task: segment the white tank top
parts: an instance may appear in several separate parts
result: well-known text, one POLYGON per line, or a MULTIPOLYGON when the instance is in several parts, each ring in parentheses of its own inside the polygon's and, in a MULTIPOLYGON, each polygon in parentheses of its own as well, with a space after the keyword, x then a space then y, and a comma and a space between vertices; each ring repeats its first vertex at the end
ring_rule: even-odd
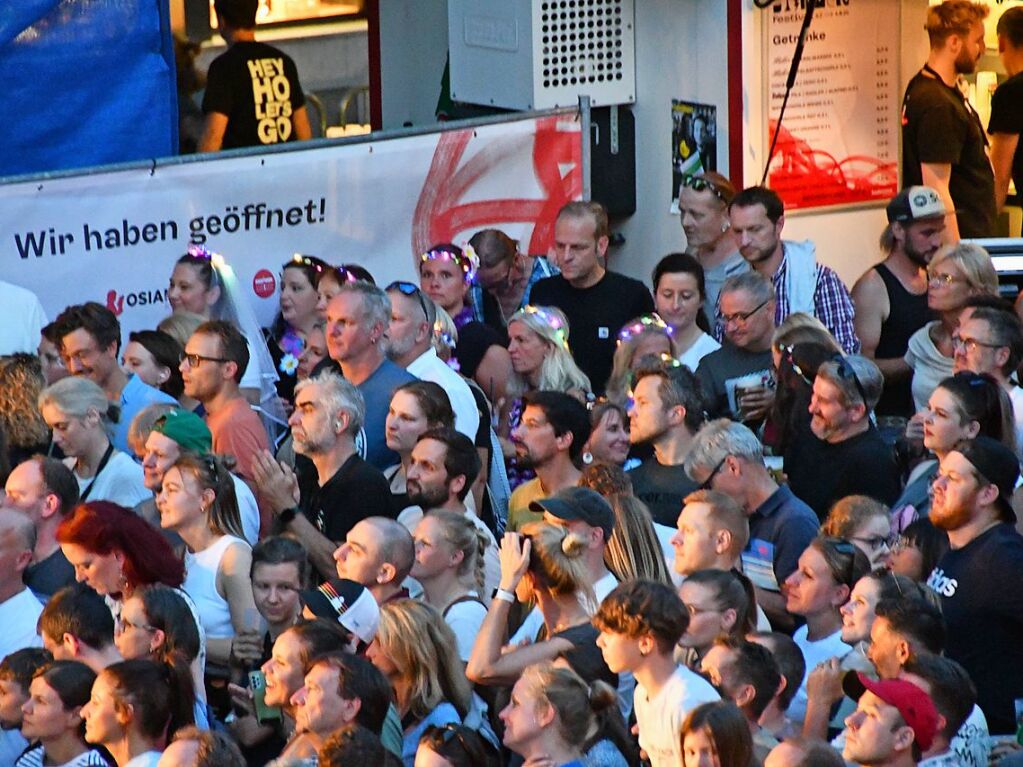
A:
POLYGON ((230 638, 235 635, 228 603, 217 591, 216 581, 221 561, 227 548, 235 543, 248 547, 246 542, 233 536, 225 535, 219 539, 205 550, 193 554, 186 549, 184 562, 186 573, 182 588, 194 602, 207 637, 212 638, 230 638))

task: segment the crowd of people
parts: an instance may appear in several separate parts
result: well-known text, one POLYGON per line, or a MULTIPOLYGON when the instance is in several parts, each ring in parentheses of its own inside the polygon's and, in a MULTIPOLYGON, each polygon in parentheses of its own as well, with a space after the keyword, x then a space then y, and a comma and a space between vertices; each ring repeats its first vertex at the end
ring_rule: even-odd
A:
POLYGON ((1012 753, 1023 691, 1023 539, 1016 530, 1023 403, 1016 377, 1023 355, 1023 326, 982 247, 942 241, 947 210, 934 189, 913 186, 889 201, 883 260, 848 290, 807 244, 783 240, 784 209, 776 194, 760 186, 738 191, 720 174, 685 176, 679 198, 687 250, 661 259, 650 284, 607 270, 608 220, 599 203, 571 202, 559 212, 547 256, 526 255, 503 231, 482 230, 464 247, 441 242, 418 259, 419 281, 377 286, 366 268, 298 254, 282 265, 279 314, 260 331, 221 257, 196 247, 177 261, 168 282, 172 316, 123 340, 117 316, 97 302, 70 306, 44 327, 36 311, 12 311, 0 373, 0 436, 5 495, 0 520, 0 763, 16 765, 345 765, 364 759, 410 767, 493 765, 628 767, 872 764, 981 765, 1012 753))

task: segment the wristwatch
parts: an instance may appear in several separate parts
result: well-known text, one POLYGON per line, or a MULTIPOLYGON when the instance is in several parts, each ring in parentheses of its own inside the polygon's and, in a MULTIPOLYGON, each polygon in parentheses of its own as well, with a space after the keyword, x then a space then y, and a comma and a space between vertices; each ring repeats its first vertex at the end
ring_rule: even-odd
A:
POLYGON ((287 525, 291 523, 300 511, 297 505, 284 510, 279 513, 278 518, 283 525, 287 525))

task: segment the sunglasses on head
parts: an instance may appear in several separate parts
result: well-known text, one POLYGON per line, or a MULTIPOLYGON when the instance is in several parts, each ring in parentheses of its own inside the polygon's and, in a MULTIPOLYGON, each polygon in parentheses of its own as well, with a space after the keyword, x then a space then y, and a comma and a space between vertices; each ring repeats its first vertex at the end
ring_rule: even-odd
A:
POLYGON ((725 193, 716 186, 714 182, 699 174, 683 174, 681 178, 681 186, 692 190, 698 192, 709 190, 721 201, 726 202, 725 193))
POLYGON ((862 385, 854 370, 845 357, 840 354, 836 354, 831 360, 836 363, 838 375, 843 379, 852 381, 865 407, 867 406, 868 400, 862 385))
POLYGON ((429 321, 429 314, 420 287, 411 282, 398 280, 391 283, 386 287, 385 292, 396 290, 407 297, 416 296, 426 319, 429 321))

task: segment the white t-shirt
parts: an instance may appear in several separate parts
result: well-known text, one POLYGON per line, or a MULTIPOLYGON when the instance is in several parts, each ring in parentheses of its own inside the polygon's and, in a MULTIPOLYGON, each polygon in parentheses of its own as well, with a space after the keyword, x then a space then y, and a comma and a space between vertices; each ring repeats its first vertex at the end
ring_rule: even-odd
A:
POLYGON ((248 485, 236 475, 231 474, 237 500, 244 537, 250 546, 254 546, 258 540, 260 525, 259 509, 254 495, 248 485))
POLYGON ((0 355, 11 355, 17 352, 36 354, 40 342, 41 330, 47 323, 46 315, 37 296, 27 289, 0 280, 0 304, 4 309, 4 320, 0 325, 0 355))
POLYGON ((674 570, 675 549, 671 541, 677 532, 676 528, 671 527, 654 522, 653 527, 664 555, 669 575, 676 588, 680 587, 684 580, 684 576, 674 570))
MULTIPOLYGON (((455 635, 459 657, 463 662, 467 662, 471 654, 474 642, 479 633, 481 625, 487 614, 487 609, 480 601, 467 600, 451 605, 444 614, 444 619, 455 635)), ((470 592, 470 596, 480 596, 475 592, 470 592)))
POLYGON ((808 627, 804 624, 794 632, 793 639, 802 652, 805 661, 806 673, 802 682, 786 713, 792 721, 802 723, 805 718, 807 702, 806 679, 814 668, 820 663, 833 657, 842 658, 853 648, 841 640, 841 630, 837 631, 825 638, 815 641, 808 640, 808 627))
MULTIPOLYGON (((87 500, 91 501, 104 500, 116 503, 126 508, 131 509, 151 497, 152 492, 145 487, 142 467, 125 453, 115 449, 103 470, 97 475, 85 479, 75 474, 81 493, 91 486, 87 500)), ((70 468, 74 469, 74 458, 64 460, 70 468)))
POLYGON ((636 683, 634 703, 640 746, 647 754, 651 767, 678 767, 684 763, 681 745, 681 728, 686 717, 692 709, 702 704, 719 700, 720 696, 705 679, 683 666, 678 666, 670 679, 654 698, 650 699, 641 684, 636 683))
POLYGON ((701 333, 700 337, 679 357, 679 361, 691 370, 695 372, 701 359, 708 354, 719 349, 721 345, 712 336, 705 333, 701 333))
POLYGON ((0 659, 17 650, 28 647, 42 647, 41 640, 36 631, 36 625, 43 606, 27 587, 0 603, 0 626, 4 627, 0 633, 0 659))
POLYGON ((455 417, 455 429, 474 442, 478 431, 480 414, 475 399, 468 385, 458 373, 441 360, 434 349, 430 348, 408 365, 407 372, 422 380, 433 382, 441 386, 447 394, 455 417))

